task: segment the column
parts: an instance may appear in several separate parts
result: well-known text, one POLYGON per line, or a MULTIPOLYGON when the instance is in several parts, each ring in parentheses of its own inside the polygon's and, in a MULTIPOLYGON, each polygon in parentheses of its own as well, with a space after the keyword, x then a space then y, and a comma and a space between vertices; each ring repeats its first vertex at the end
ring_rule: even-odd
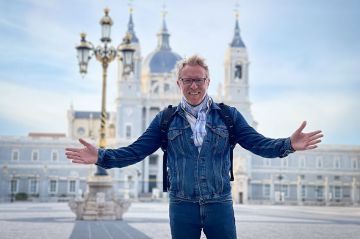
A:
POLYGON ((329 205, 329 187, 328 176, 325 176, 324 183, 324 195, 325 205, 329 205))
POLYGON ((352 204, 355 205, 357 204, 358 197, 357 199, 358 195, 359 197, 359 192, 356 191, 358 191, 357 188, 357 184, 356 179, 357 178, 353 177, 352 182, 352 187, 351 194, 352 204))
POLYGON ((275 202, 275 192, 274 181, 274 177, 277 177, 272 174, 270 180, 270 200, 273 205, 275 202))
POLYGON ((302 185, 301 176, 299 176, 301 175, 297 176, 297 204, 299 205, 303 205, 302 198, 302 185))

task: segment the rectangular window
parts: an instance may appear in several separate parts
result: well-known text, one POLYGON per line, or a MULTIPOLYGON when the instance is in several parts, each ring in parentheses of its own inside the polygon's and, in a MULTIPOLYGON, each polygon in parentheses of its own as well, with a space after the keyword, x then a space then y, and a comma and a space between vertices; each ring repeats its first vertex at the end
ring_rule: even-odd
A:
POLYGON ((76 191, 76 180, 70 180, 69 183, 69 191, 68 189, 69 193, 75 193, 76 191))
POLYGON ((33 150, 32 153, 32 157, 31 157, 33 161, 38 161, 39 159, 39 151, 37 150, 33 150))
POLYGON ((341 168, 341 164, 340 159, 339 157, 335 157, 334 166, 335 169, 340 169, 341 168))
POLYGON ((334 176, 334 180, 339 181, 340 180, 340 176, 334 176))
POLYGON ((302 185, 301 190, 301 196, 302 198, 306 198, 306 186, 304 185, 302 185))
POLYGON ((19 151, 20 150, 16 149, 12 151, 12 158, 11 156, 12 160, 16 161, 19 160, 19 151))
POLYGON ((341 187, 339 186, 335 186, 334 190, 335 192, 334 191, 335 196, 334 194, 335 198, 337 198, 337 199, 341 198, 341 187))
POLYGON ((39 181, 36 179, 30 179, 29 182, 29 190, 30 194, 34 194, 38 193, 38 189, 39 181))
POLYGON ((126 129, 125 130, 126 134, 125 137, 126 135, 126 139, 130 139, 131 137, 131 125, 126 125, 126 129))
POLYGON ((268 158, 263 158, 264 162, 264 166, 269 167, 271 166, 271 160, 268 158))
POLYGON ((149 192, 152 192, 153 188, 156 188, 157 184, 157 176, 155 175, 149 175, 149 192))
POLYGON ((282 158, 282 166, 284 167, 288 167, 289 166, 288 163, 288 158, 282 158))
POLYGON ((358 167, 358 163, 356 159, 357 158, 352 158, 352 167, 353 169, 357 169, 358 167))
POLYGON ((59 157, 59 155, 58 151, 54 150, 55 151, 52 151, 51 155, 52 161, 58 161, 59 157))
POLYGON ((149 164, 152 165, 157 165, 158 159, 159 156, 154 154, 155 155, 150 155, 149 158, 149 164))
POLYGON ((10 182, 10 192, 13 193, 17 193, 18 191, 18 180, 16 179, 12 179, 10 182))
POLYGON ((300 156, 299 158, 300 164, 300 168, 305 168, 306 166, 306 162, 305 164, 306 159, 305 156, 300 156))
POLYGON ((322 175, 317 175, 317 180, 322 180, 322 175))
POLYGON ((55 180, 50 180, 49 188, 49 192, 52 193, 57 193, 57 181, 55 180))
POLYGON ((316 158, 316 162, 317 168, 322 168, 323 166, 323 160, 321 156, 319 156, 316 158))
POLYGON ((265 184, 264 186, 263 184, 263 191, 264 197, 269 197, 270 195, 270 185, 269 184, 265 184))
POLYGON ((317 186, 316 190, 317 198, 319 199, 323 199, 324 195, 323 194, 324 187, 322 186, 317 186))
POLYGON ((281 191, 283 192, 284 196, 284 197, 288 197, 289 195, 289 189, 288 185, 282 185, 282 187, 281 191))

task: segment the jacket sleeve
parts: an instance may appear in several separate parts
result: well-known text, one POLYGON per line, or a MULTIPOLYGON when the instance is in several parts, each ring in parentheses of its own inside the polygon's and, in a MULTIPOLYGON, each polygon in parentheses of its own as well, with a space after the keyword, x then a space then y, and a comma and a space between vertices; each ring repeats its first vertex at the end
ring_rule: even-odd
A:
POLYGON ((96 165, 106 169, 117 167, 119 168, 134 164, 142 160, 147 156, 153 153, 161 146, 160 121, 162 112, 160 112, 153 120, 149 126, 146 130, 135 142, 130 145, 126 147, 121 147, 117 149, 98 149, 98 159, 96 165))
POLYGON ((259 133, 253 128, 249 125, 239 111, 234 108, 234 114, 233 118, 234 120, 235 134, 235 138, 236 142, 246 149, 253 153, 263 157, 270 158, 281 157, 279 158, 285 157, 289 154, 294 152, 291 146, 291 142, 289 137, 287 138, 282 138, 276 139, 268 138, 259 133))

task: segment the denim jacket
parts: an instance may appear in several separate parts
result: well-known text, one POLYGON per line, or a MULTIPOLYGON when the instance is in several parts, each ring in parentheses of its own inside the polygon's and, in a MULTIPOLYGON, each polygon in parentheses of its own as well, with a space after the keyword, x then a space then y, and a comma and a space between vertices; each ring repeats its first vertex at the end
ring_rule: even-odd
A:
MULTIPOLYGON (((204 139, 200 152, 195 145, 192 137, 193 133, 184 113, 179 104, 176 110, 168 131, 168 171, 170 187, 169 192, 170 198, 191 201, 209 202, 214 201, 222 201, 231 199, 230 174, 229 176, 230 164, 230 156, 229 133, 225 124, 222 120, 219 113, 220 108, 216 103, 212 103, 211 108, 207 116, 206 129, 207 133, 204 139)), ((138 162, 142 160, 147 156, 153 153, 161 146, 160 131, 160 122, 163 112, 160 112, 153 120, 147 129, 135 142, 128 146, 115 149, 98 149, 99 155, 97 165, 106 169, 117 167, 121 168, 138 162)), ((270 158, 279 157, 285 157, 290 153, 294 152, 291 146, 290 138, 275 139, 267 138, 260 134, 249 125, 244 118, 235 108, 231 107, 231 111, 234 121, 236 142, 246 149, 257 155, 270 158)))

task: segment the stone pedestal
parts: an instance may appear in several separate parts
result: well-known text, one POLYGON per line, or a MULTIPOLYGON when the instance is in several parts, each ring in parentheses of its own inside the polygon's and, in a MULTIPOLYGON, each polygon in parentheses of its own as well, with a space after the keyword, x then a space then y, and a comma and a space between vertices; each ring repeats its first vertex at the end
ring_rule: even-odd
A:
POLYGON ((83 198, 77 198, 69 202, 70 209, 76 214, 76 220, 122 220, 124 214, 129 208, 131 203, 127 200, 117 199, 114 193, 113 188, 113 184, 112 180, 110 176, 91 176, 88 180, 88 191, 83 198))

